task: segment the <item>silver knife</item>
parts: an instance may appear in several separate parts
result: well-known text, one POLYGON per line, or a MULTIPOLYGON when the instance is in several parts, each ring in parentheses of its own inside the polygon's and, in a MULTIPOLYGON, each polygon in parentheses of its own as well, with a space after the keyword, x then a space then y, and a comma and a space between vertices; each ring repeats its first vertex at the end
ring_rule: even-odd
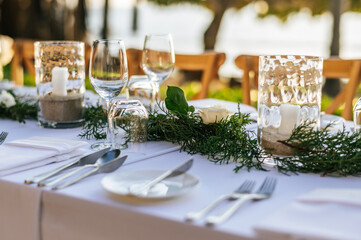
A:
POLYGON ((87 155, 83 157, 64 165, 48 172, 43 173, 25 180, 24 183, 27 184, 38 183, 57 174, 62 171, 66 169, 71 168, 76 166, 80 166, 86 164, 93 163, 111 149, 109 148, 105 148, 87 155))
POLYGON ((130 186, 129 190, 129 194, 131 195, 138 196, 146 195, 149 190, 150 189, 155 185, 165 179, 183 174, 189 170, 192 167, 193 163, 193 157, 190 158, 190 159, 176 168, 172 170, 169 170, 165 172, 159 176, 148 182, 143 185, 139 186, 136 185, 133 187, 130 186))

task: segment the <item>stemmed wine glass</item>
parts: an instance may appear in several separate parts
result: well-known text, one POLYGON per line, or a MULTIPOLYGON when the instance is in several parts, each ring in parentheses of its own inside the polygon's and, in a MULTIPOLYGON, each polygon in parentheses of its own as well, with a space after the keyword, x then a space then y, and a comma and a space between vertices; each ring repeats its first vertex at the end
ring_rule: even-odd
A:
POLYGON ((159 90, 160 86, 167 78, 170 75, 174 68, 175 58, 172 37, 170 34, 159 35, 147 34, 145 38, 142 57, 142 61, 141 66, 143 70, 149 78, 154 84, 158 92, 157 97, 158 101, 160 101, 160 94, 159 90))
MULTIPOLYGON (((89 69, 89 75, 90 81, 94 89, 106 103, 106 111, 109 112, 111 101, 121 93, 128 83, 128 69, 126 52, 124 42, 121 40, 95 40, 92 45, 89 69)), ((107 142, 100 142, 96 143, 91 146, 94 149, 99 149, 111 146, 109 139, 109 119, 108 117, 107 132, 107 142)))

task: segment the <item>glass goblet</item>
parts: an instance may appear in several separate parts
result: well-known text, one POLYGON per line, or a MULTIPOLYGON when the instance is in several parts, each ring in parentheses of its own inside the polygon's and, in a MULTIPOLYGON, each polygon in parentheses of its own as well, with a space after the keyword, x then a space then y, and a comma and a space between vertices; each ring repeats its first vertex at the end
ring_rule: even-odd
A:
POLYGON ((159 89, 160 85, 164 82, 174 69, 175 57, 172 38, 171 34, 159 35, 155 35, 149 34, 145 36, 142 58, 141 66, 143 70, 148 76, 155 84, 158 92, 157 97, 158 101, 160 101, 160 94, 159 89))
MULTIPOLYGON (((95 40, 92 45, 89 69, 89 79, 94 89, 106 103, 106 110, 108 115, 111 101, 123 91, 128 82, 128 72, 126 52, 124 42, 121 40, 95 40)), ((107 137, 107 142, 100 142, 96 143, 91 146, 94 149, 99 149, 111 146, 109 139, 109 117, 106 131, 107 137)))

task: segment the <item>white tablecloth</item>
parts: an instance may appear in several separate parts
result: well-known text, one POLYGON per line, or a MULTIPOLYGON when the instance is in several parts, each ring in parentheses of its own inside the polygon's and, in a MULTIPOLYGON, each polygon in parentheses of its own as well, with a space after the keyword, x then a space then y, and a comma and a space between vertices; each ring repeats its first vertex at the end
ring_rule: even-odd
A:
MULTIPOLYGON (((55 166, 46 166, 7 176, 0 179, 0 239, 35 239, 50 240, 65 239, 69 240, 130 239, 166 239, 193 240, 206 239, 211 240, 256 239, 257 236, 253 228, 265 218, 282 209, 300 195, 318 188, 360 188, 360 179, 355 177, 340 178, 330 177, 321 177, 315 174, 303 174, 288 176, 278 173, 276 169, 271 169, 267 172, 253 170, 249 172, 242 170, 237 173, 233 172, 234 165, 216 165, 203 156, 194 155, 194 164, 189 173, 198 177, 201 183, 197 188, 186 194, 176 198, 159 201, 142 201, 113 195, 105 191, 99 183, 105 174, 96 175, 60 191, 52 191, 47 188, 41 189, 23 184, 24 179, 50 169, 55 166), (201 209, 206 204, 222 194, 229 193, 235 189, 246 179, 256 180, 259 185, 266 176, 277 177, 278 183, 272 198, 262 201, 248 203, 224 224, 213 227, 206 227, 203 220, 192 223, 184 222, 184 217, 187 212, 201 209)), ((8 140, 37 136, 47 136, 71 139, 79 139, 77 135, 81 129, 43 129, 38 127, 35 122, 29 121, 24 125, 13 121, 0 120, 0 131, 5 130, 10 132, 8 140)), ((176 166, 188 157, 187 153, 175 151, 170 153, 142 161, 126 164, 116 171, 122 171, 146 169, 169 169, 176 166)), ((226 201, 214 214, 228 206, 226 201)), ((237 103, 226 103, 237 110, 237 103)), ((202 100, 201 105, 206 104, 211 100, 202 100)), ((247 107, 246 111, 253 110, 247 107)))

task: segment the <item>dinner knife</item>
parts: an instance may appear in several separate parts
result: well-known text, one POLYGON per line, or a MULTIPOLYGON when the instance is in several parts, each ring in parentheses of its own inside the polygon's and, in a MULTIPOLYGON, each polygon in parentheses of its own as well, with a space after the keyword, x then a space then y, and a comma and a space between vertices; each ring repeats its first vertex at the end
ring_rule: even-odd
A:
POLYGON ((135 184, 133 188, 132 185, 129 189, 129 194, 137 196, 147 194, 148 191, 155 185, 163 180, 167 178, 174 177, 183 174, 189 170, 192 167, 193 163, 193 157, 192 157, 186 161, 176 168, 172 170, 169 170, 165 172, 159 176, 141 186, 136 185, 135 184))
POLYGON ((25 180, 24 183, 27 184, 38 183, 53 176, 66 169, 87 164, 93 163, 99 158, 103 155, 110 150, 109 146, 108 148, 102 149, 98 151, 94 152, 69 163, 55 169, 48 172, 43 173, 25 180))

